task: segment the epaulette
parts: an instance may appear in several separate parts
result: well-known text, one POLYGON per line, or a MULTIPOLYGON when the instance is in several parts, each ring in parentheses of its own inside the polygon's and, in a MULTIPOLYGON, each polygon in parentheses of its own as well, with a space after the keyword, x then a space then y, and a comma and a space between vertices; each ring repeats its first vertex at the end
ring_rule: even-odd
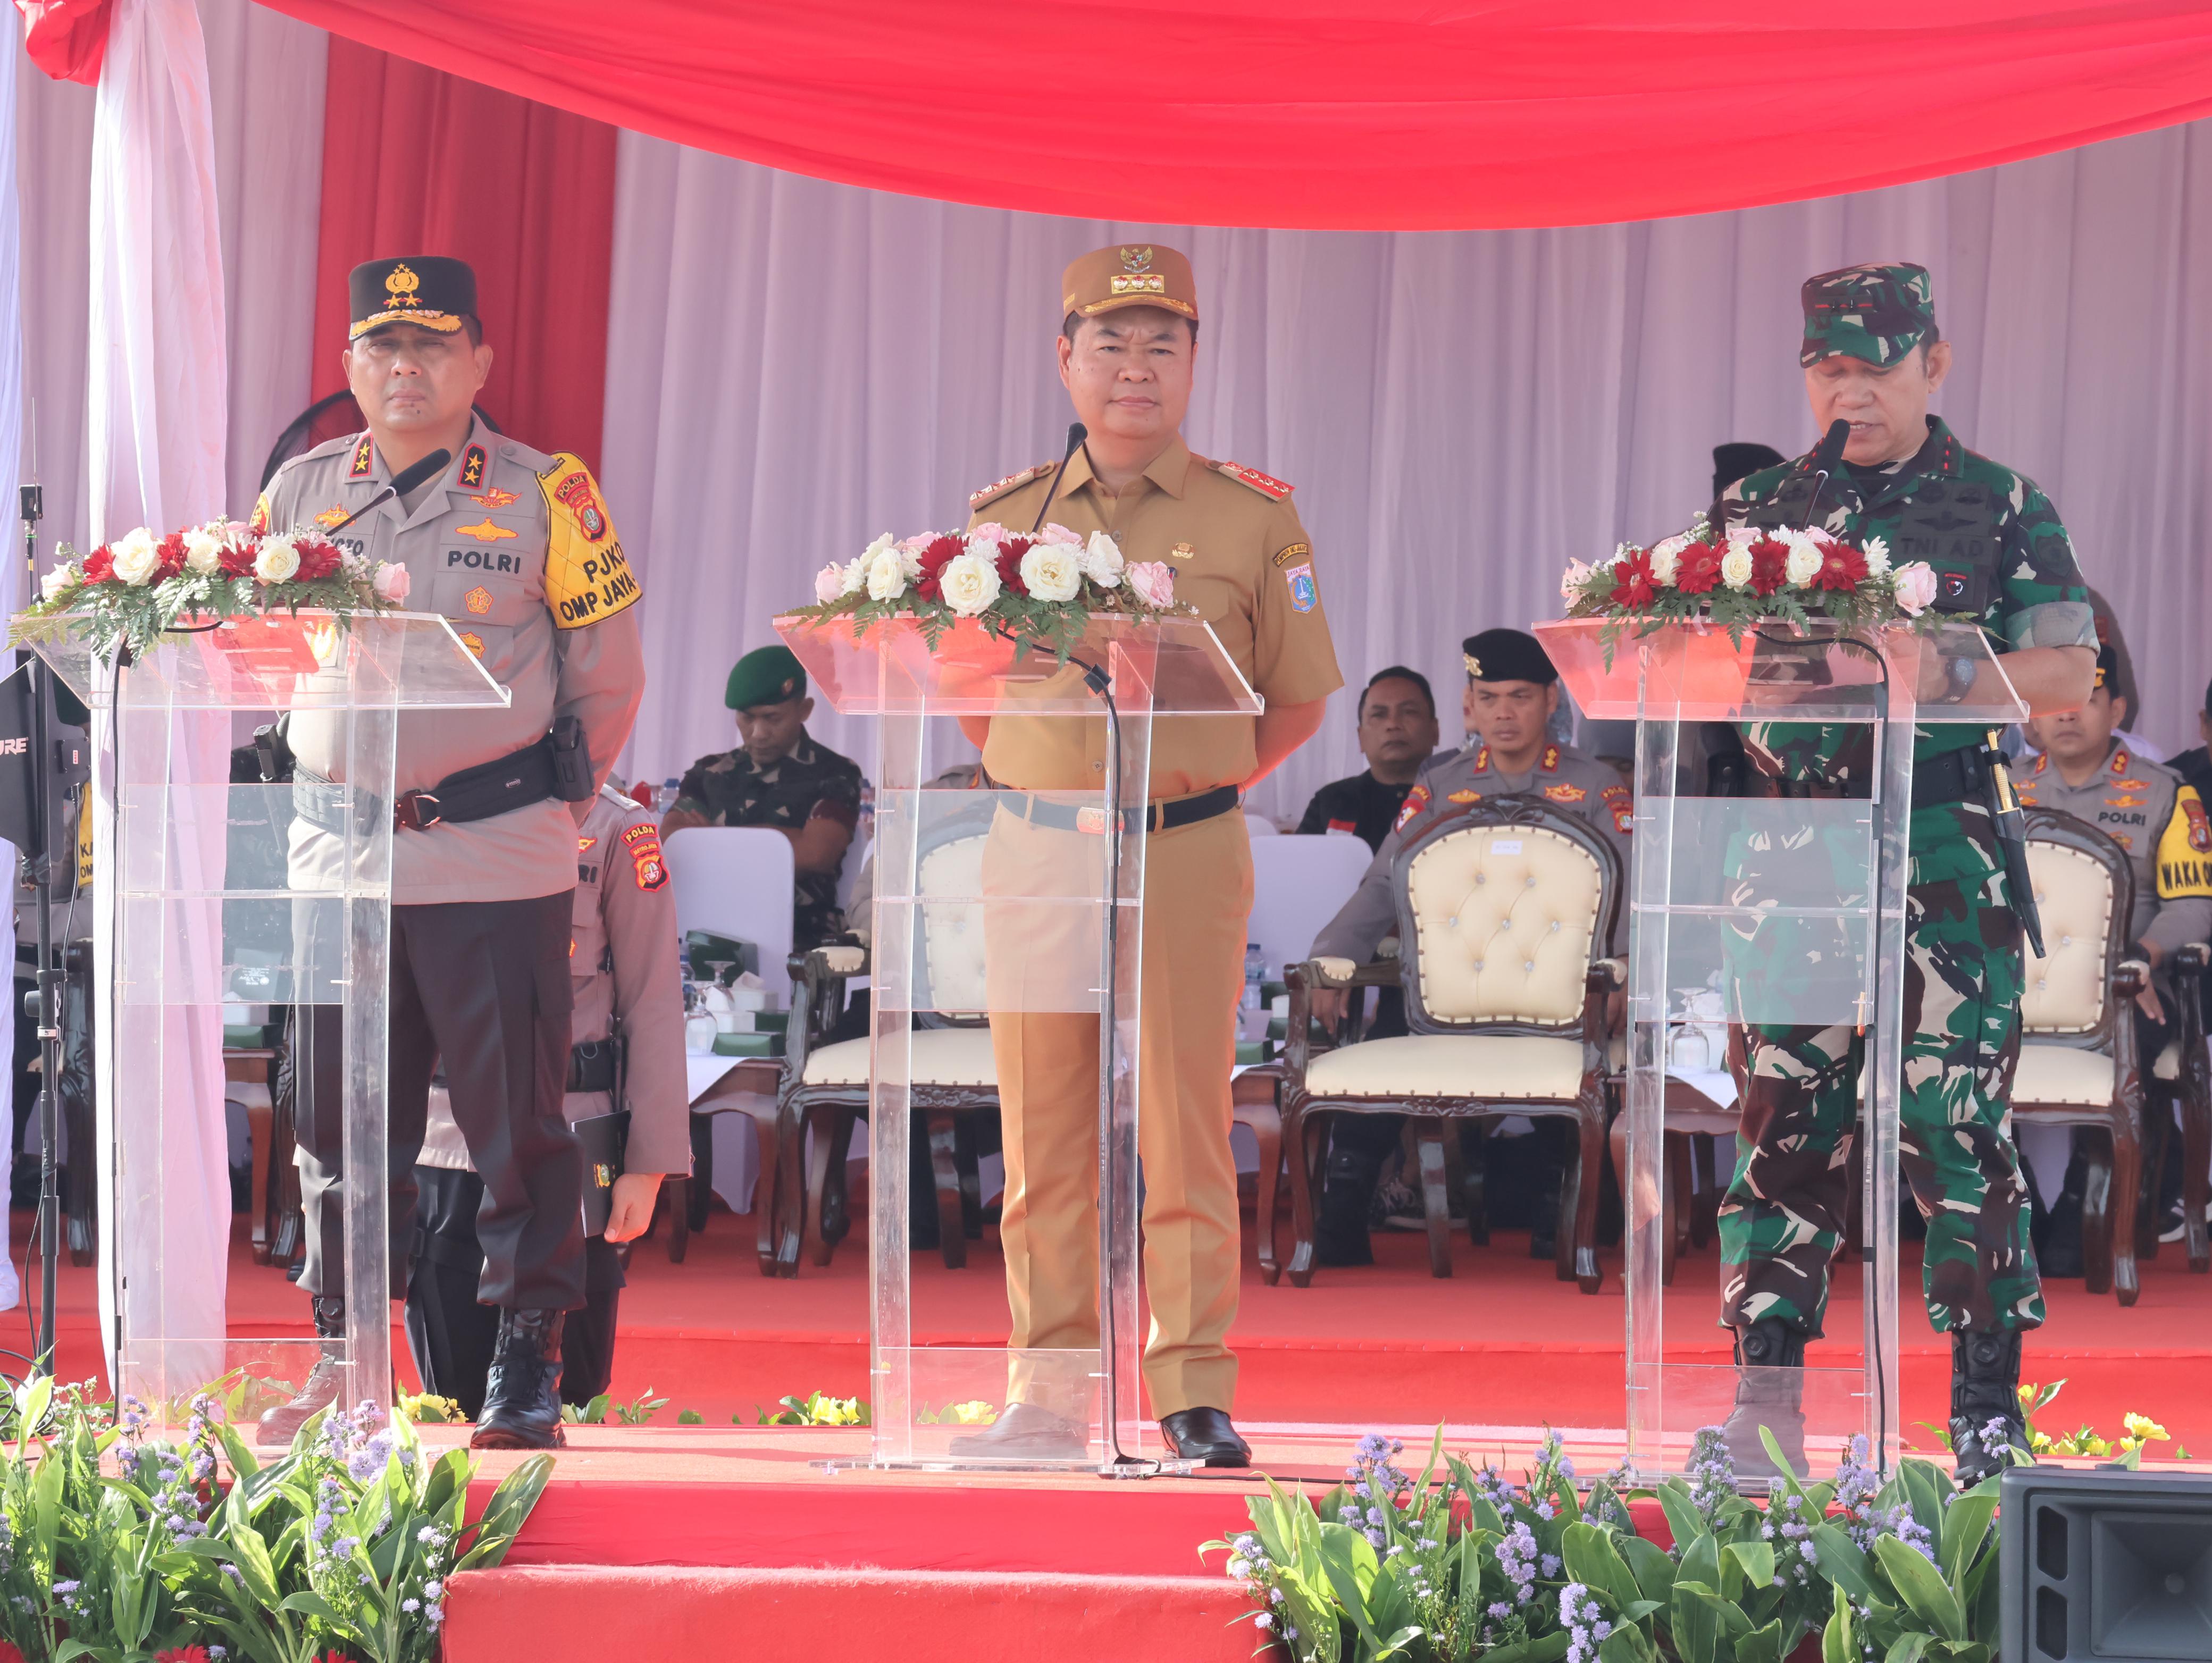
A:
POLYGON ((599 793, 602 798, 626 811, 635 811, 640 810, 642 805, 616 789, 611 783, 602 784, 599 793))
POLYGON ((1006 476, 970 495, 969 503, 971 511, 1018 487, 1050 474, 1058 464, 1052 462, 1046 462, 1006 476))
POLYGON ((1294 488, 1290 484, 1260 472, 1228 461, 1207 459, 1206 465, 1274 501, 1280 501, 1291 495, 1294 488))

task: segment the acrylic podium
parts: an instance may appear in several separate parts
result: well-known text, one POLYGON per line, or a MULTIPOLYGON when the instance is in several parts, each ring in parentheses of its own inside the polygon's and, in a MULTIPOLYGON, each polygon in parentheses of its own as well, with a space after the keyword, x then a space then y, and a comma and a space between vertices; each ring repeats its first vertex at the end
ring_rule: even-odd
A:
POLYGON ((1677 1329, 1668 1332, 1662 1296, 1663 1129, 1670 1039, 1715 1015, 1725 1024, 1847 1025, 1865 1035, 1861 1079, 1863 1257, 1856 1290, 1833 1264, 1824 1338, 1808 1347, 1802 1387, 1808 1458, 1822 1470, 1850 1435, 1864 1433, 1875 1465, 1887 1470, 1899 1451, 1898 1130, 1909 821, 1914 727, 1942 723, 1999 728, 2027 714, 1978 628, 1951 622, 1925 634, 1903 624, 1847 632, 1824 619, 1805 630, 1769 622, 1732 641, 1725 628, 1676 623, 1605 644, 1603 620, 1569 620, 1534 627, 1586 718, 1638 722, 1627 1053, 1627 1439, 1630 1461, 1640 1478, 1683 1471, 1693 1432, 1728 1419, 1739 1378, 1718 1326, 1719 1290, 1673 1290, 1677 1329), (1856 729, 1852 785, 1838 794, 1790 797, 1693 797, 1684 790, 1684 725, 1702 722, 1836 724, 1856 729), (1964 702, 1917 704, 1924 655, 1975 662, 1977 677, 1964 702))
POLYGON ((1146 623, 1097 614, 1064 665, 963 621, 932 649, 911 619, 873 624, 856 639, 850 623, 786 619, 777 625, 818 692, 841 713, 880 718, 871 974, 872 1029, 869 1089, 872 1465, 942 1468, 1007 1466, 957 1445, 1012 1401, 1036 1403, 1090 1430, 1087 1448, 1063 1461, 1020 1464, 1107 1470, 1143 1455, 1156 1434, 1143 1410, 1139 1375, 1139 1046, 1145 850, 1142 806, 1155 717, 1257 713, 1261 703, 1205 622, 1179 618, 1146 623), (912 1276, 908 1241, 909 1135, 918 1096, 951 1083, 994 1089, 988 1022, 1060 1018, 1085 1043, 1095 1023, 1100 1058, 1096 1144, 1085 1137, 1085 1180, 1066 1204, 1096 1217, 1098 1339, 1093 1345, 1016 1350, 942 1332, 959 1321, 929 1310, 932 1282, 912 1276), (957 740, 948 717, 1079 724, 1089 778, 1079 788, 1032 792, 931 788, 930 738, 957 740), (1084 666, 1103 673, 1104 697, 1087 681, 1084 666))
MULTIPOLYGON (((306 611, 171 633, 123 665, 94 654, 58 620, 41 625, 33 647, 95 713, 95 936, 100 974, 112 992, 96 1038, 104 1050, 101 1154, 113 1176, 101 1217, 103 1265, 115 1314, 115 1389, 142 1399, 158 1419, 181 1418, 193 1393, 220 1380, 241 1393, 242 1417, 289 1397, 322 1352, 307 1331, 307 1297, 283 1285, 281 1267, 258 1272, 280 1284, 262 1308, 297 1313, 289 1332, 242 1333, 205 1278, 226 1274, 232 1205, 222 1161, 225 1083, 220 1047, 226 1013, 330 1004, 343 1007, 346 1288, 384 1290, 392 1280, 386 1222, 387 1003, 395 740, 406 713, 503 706, 508 698, 441 616, 392 612, 335 619, 306 611), (336 761, 313 825, 295 815, 295 786, 231 783, 230 753, 258 725, 289 713, 295 743, 307 730, 336 761)), ((390 1307, 382 1296, 349 1299, 347 1403, 390 1402, 390 1307)))

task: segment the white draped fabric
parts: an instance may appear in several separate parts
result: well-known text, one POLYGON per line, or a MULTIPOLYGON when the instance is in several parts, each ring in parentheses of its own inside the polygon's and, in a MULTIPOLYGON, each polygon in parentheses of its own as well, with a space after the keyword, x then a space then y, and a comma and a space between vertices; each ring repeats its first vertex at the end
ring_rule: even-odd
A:
MULTIPOLYGON (((1907 258, 1928 263, 1958 366, 1938 404, 1967 443, 2037 477, 2074 531, 2085 570, 2118 610, 2146 695, 2142 731, 2174 748, 2189 743, 2212 656, 2212 498, 2202 479, 2212 423, 2211 326, 2193 300, 2212 285, 2212 136, 2203 123, 1911 187, 1695 219, 1565 230, 1449 234, 1267 233, 1062 220, 902 198, 796 177, 627 133, 621 143, 604 469, 608 495, 644 583, 652 678, 626 771, 655 780, 733 740, 720 691, 734 656, 769 640, 773 615, 810 597, 811 572, 876 534, 961 523, 969 490, 1056 453, 1069 414, 1051 366, 1059 270, 1072 255, 1109 240, 1166 240, 1194 256, 1205 316, 1192 444, 1294 482, 1346 680, 1398 660, 1426 671, 1443 696, 1449 744, 1464 634, 1554 615, 1564 562, 1678 527, 1710 497, 1711 446, 1741 438, 1801 450, 1814 438, 1796 361, 1802 277, 1857 259, 1907 258)), ((1317 785, 1358 768, 1349 695, 1340 695, 1323 732, 1264 787, 1256 807, 1294 815, 1317 785)), ((819 735, 869 762, 869 726, 822 713, 819 735)))
MULTIPOLYGON (((13 80, 0 75, 0 320, 17 316, 20 305, 21 258, 18 179, 15 171, 15 97, 13 80)), ((0 327, 0 487, 18 479, 22 426, 23 351, 21 332, 0 327)), ((11 556, 0 558, 0 616, 15 611, 22 586, 21 562, 11 556)), ((12 1307, 20 1288, 12 1260, 0 1270, 0 1309, 12 1307)), ((0 952, 12 963, 15 941, 13 909, 0 913, 0 952)), ((13 846, 0 842, 0 871, 13 875, 17 855, 13 846)), ((0 1114, 12 1107, 13 1071, 8 1085, 0 1089, 0 1114)), ((1 1122, 12 1129, 12 1118, 1 1122)), ((0 1174, 8 1164, 0 1162, 0 1174)))

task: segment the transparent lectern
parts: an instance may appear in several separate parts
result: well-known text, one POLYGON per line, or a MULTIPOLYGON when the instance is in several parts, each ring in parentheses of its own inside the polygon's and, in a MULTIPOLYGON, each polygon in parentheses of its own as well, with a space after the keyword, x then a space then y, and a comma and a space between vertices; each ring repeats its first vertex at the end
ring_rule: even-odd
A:
POLYGON ((1261 704, 1206 624, 1193 618, 1144 623, 1099 615, 1062 665, 963 621, 932 649, 911 619, 873 625, 856 639, 850 624, 785 619, 777 625, 818 690, 841 713, 882 718, 874 841, 870 1102, 872 1461, 877 1466, 1006 1467, 960 1445, 1012 1401, 1035 1403, 1089 1430, 1087 1448, 1063 1460, 1020 1464, 1107 1469, 1140 1455, 1152 1430, 1139 1399, 1138 1071, 1145 849, 1143 816, 1121 813, 1146 804, 1155 717, 1257 713, 1261 704), (1030 1187, 1036 1202, 1095 1218, 1096 1338, 1079 1319, 1054 1344, 1017 1350, 963 1333, 957 1315, 933 1312, 929 1279, 918 1290, 907 1246, 911 1114, 933 1092, 995 1090, 988 1023, 1032 1023, 1030 1047, 1055 1034, 1068 1056, 1098 1049, 1097 1120, 1055 1164, 1060 1183, 1047 1186, 1033 1156, 1030 1187), (1049 791, 941 789, 928 785, 931 718, 961 716, 1080 725, 1072 753, 1076 774, 1049 791))
POLYGON ((1865 1035, 1862 1079, 1863 1264, 1857 1296, 1832 1274, 1825 1338, 1809 1347, 1802 1385, 1806 1447, 1822 1469, 1850 1434, 1864 1433, 1876 1466, 1887 1470, 1898 1448, 1898 1129, 1909 822, 1915 725, 2004 726, 2027 714, 1978 628, 1948 622, 1925 634, 1905 624, 1848 632, 1823 619, 1807 630, 1769 622, 1733 642, 1725 628, 1696 622, 1605 641, 1602 620, 1571 620, 1535 628, 1586 717, 1638 723, 1629 996, 1627 1238, 1627 1432, 1629 1459, 1640 1477, 1681 1472, 1695 1430, 1726 1421, 1735 1400, 1739 1371, 1717 1350, 1719 1291, 1671 1290, 1683 1332, 1668 1334, 1662 1287, 1665 1106, 1672 1048, 1741 1024, 1848 1025, 1865 1035), (1686 792, 1684 725, 1701 722, 1842 724, 1854 749, 1850 785, 1832 795, 1701 798, 1686 792), (1929 658, 1972 662, 1976 678, 1963 701, 1918 704, 1915 696, 1929 658))
MULTIPOLYGON (((100 1226, 116 1320, 114 1385, 163 1418, 181 1418, 193 1393, 220 1379, 246 1386, 242 1415, 289 1396, 323 1352, 307 1327, 304 1296, 293 1333, 241 1334, 204 1278, 225 1276, 231 1221, 228 1181, 204 1183, 208 1156, 222 1150, 225 1084, 221 1048, 226 1009, 343 1006, 343 1138, 348 1188, 345 1277, 349 1291, 389 1286, 386 1172, 388 958, 395 741, 402 712, 503 706, 508 698, 441 616, 390 613, 340 620, 306 611, 171 633, 124 664, 97 655, 57 620, 31 646, 97 714, 95 877, 98 970, 112 992, 95 1041, 106 1053, 104 1150, 113 1174, 100 1226), (320 726, 339 762, 328 786, 230 783, 230 751, 273 714, 320 726), (295 812, 302 788, 318 791, 313 822, 295 812)), ((390 1306, 381 1296, 349 1300, 347 1403, 389 1402, 390 1306)))

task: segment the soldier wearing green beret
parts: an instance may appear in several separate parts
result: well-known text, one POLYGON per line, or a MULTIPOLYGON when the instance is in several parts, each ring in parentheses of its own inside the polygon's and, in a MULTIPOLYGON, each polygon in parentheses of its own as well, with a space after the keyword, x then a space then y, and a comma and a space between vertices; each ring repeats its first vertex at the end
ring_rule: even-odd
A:
MULTIPOLYGON (((1923 1281, 1929 1320, 1954 1342, 1951 1429, 1961 1476, 1971 1480, 1998 1469, 2007 1442, 2026 1443, 2017 1394, 2022 1333, 2045 1320, 2025 1189, 2007 1115, 2021 1033, 2022 938, 1996 849, 1983 730, 1955 722, 1923 726, 1914 743, 1900 1120, 1901 1168, 1928 1225, 1923 1281)), ((1913 264, 1849 266, 1806 281, 1802 366, 1816 428, 1850 423, 1841 464, 1818 495, 1818 525, 1860 545, 1878 536, 1894 565, 1925 561, 1936 575, 1936 610, 1981 626, 2013 687, 2035 713, 2076 708, 2089 694, 2097 648, 2091 607, 2065 527, 2032 479, 1967 450, 1929 405, 1953 362, 1935 318, 1929 272, 1913 264)), ((1729 1047, 1745 1110, 1739 1160, 1722 1208, 1724 1324, 1735 1330, 1738 1363, 1768 1369, 1802 1368, 1806 1341, 1820 1338, 1831 1261, 1840 1240, 1861 1047, 1851 1028, 1748 1025, 1729 1047)), ((1775 794, 1868 794, 1864 727, 1765 722, 1745 728, 1748 760, 1775 794)), ((1713 509, 1717 525, 1782 530, 1804 525, 1817 486, 1809 454, 1729 485, 1713 509)), ((1745 1375, 1729 1429, 1740 1469, 1771 1473, 1756 1429, 1803 1427, 1790 1375, 1745 1375)), ((1920 704, 1960 703, 1975 690, 1972 666, 1926 654, 1920 704)))
POLYGON ((802 666, 788 648, 778 644, 749 652, 733 667, 726 687, 726 705, 736 713, 739 748, 700 758, 680 780, 678 798, 661 823, 664 835, 692 826, 767 827, 784 832, 793 846, 796 880, 793 945, 800 951, 836 938, 846 928, 836 896, 842 864, 858 825, 864 781, 857 764, 811 739, 804 725, 814 708, 802 666))

